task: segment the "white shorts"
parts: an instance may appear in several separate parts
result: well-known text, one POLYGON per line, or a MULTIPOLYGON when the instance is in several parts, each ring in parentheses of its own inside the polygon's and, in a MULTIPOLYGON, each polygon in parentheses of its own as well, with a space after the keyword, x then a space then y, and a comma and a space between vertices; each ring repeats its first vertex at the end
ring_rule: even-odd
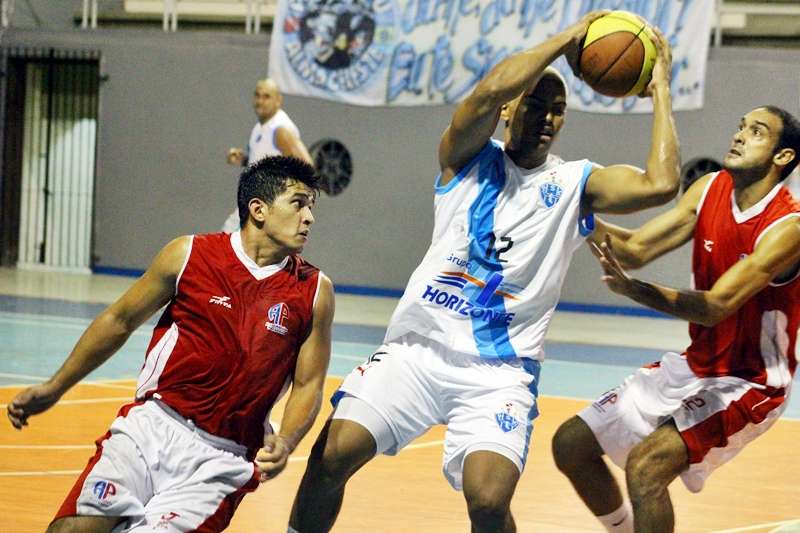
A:
POLYGON ((606 393, 578 414, 590 427, 605 452, 615 464, 624 469, 629 451, 661 425, 672 418, 686 445, 689 457, 689 469, 680 475, 686 487, 693 492, 699 492, 711 472, 734 457, 749 443, 772 426, 786 408, 789 389, 772 389, 735 377, 721 377, 699 378, 692 372, 685 358, 677 353, 666 353, 660 362, 642 368, 627 378, 622 385, 606 393))
POLYGON ((97 451, 73 487, 54 519, 70 516, 118 516, 127 518, 114 531, 159 532, 220 531, 227 527, 237 506, 245 494, 258 488, 258 480, 254 464, 246 459, 244 446, 216 437, 195 428, 176 413, 152 401, 123 406, 107 434, 97 440, 97 451))
MULTIPOLYGON (((343 395, 348 394, 364 401, 383 419, 391 430, 390 445, 378 450, 392 456, 435 424, 446 424, 443 464, 444 475, 456 490, 462 489, 462 473, 465 456, 474 451, 485 450, 496 452, 510 459, 522 472, 528 451, 534 420, 538 414, 536 399, 540 365, 538 361, 530 359, 516 359, 509 361, 490 360, 454 351, 420 336, 409 336, 380 347, 370 358, 347 376, 333 400, 335 405, 343 395)), ((368 415, 362 420, 357 410, 349 409, 343 414, 337 410, 332 417, 354 420, 373 432, 368 415)), ((386 435, 373 435, 378 443, 387 441, 386 435)))

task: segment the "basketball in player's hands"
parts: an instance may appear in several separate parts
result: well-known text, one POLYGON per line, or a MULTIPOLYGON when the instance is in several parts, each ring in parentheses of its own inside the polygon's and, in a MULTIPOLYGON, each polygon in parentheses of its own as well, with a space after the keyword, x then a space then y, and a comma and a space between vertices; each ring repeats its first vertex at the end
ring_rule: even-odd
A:
POLYGON ((657 54, 657 49, 651 38, 652 30, 644 20, 636 15, 625 11, 613 11, 591 23, 581 48, 579 67, 583 80, 597 92, 607 96, 618 97, 636 95, 642 92, 650 81, 657 54))

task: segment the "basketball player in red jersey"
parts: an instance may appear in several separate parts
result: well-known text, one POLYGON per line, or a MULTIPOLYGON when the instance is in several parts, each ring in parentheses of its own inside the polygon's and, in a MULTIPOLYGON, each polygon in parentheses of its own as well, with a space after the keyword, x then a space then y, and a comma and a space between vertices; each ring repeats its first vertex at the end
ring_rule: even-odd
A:
POLYGON ((8 406, 8 417, 17 429, 24 427, 29 417, 50 408, 71 387, 109 358, 150 315, 166 304, 167 308, 156 326, 138 382, 135 401, 121 408, 108 433, 97 440, 97 451, 63 503, 48 531, 106 532, 111 531, 223 531, 244 495, 281 472, 294 448, 310 428, 318 412, 331 349, 331 327, 334 305, 333 286, 325 275, 298 256, 308 240, 317 185, 313 167, 295 158, 275 157, 262 159, 242 172, 238 192, 241 231, 179 237, 163 248, 144 275, 119 299, 98 316, 83 335, 64 364, 49 381, 22 391, 8 406), (292 388, 277 436, 269 428, 269 412, 291 382, 292 388))
POLYGON ((676 207, 633 231, 600 222, 590 244, 604 269, 603 279, 611 289, 642 304, 690 322, 691 345, 682 354, 666 353, 661 361, 643 368, 560 427, 553 439, 553 451, 558 468, 566 474, 583 500, 609 531, 666 532, 674 530, 674 515, 667 487, 678 475, 692 492, 699 492, 709 474, 773 424, 785 409, 797 362, 797 338, 800 325, 800 209, 783 183, 800 159, 800 122, 782 109, 766 105, 744 115, 724 161, 724 170, 704 176, 689 188, 676 207), (693 238, 693 289, 680 291, 629 277, 624 268, 638 268, 693 238), (625 471, 633 517, 602 457, 604 453, 625 471))

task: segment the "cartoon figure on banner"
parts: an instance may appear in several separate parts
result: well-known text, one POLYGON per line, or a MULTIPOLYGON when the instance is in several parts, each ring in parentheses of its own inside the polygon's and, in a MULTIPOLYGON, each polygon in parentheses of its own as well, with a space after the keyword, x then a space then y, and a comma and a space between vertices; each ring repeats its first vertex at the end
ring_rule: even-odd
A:
POLYGON ((286 54, 295 72, 308 83, 331 91, 354 90, 365 84, 382 65, 387 56, 386 43, 380 43, 392 32, 387 30, 393 26, 393 12, 392 3, 385 0, 311 0, 306 2, 296 1, 289 4, 289 13, 283 25, 286 54))
POLYGON ((309 55, 320 65, 329 69, 339 69, 348 67, 363 54, 374 38, 375 23, 370 6, 364 0, 321 0, 313 11, 309 11, 301 20, 300 31, 300 39, 309 55))

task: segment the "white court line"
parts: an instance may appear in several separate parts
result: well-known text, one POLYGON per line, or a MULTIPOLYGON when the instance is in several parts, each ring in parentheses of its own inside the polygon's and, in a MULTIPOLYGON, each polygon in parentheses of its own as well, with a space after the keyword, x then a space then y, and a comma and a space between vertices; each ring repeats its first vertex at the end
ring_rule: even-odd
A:
POLYGON ((45 381, 49 379, 49 377, 39 376, 28 375, 24 374, 6 373, 0 373, 0 378, 14 378, 27 379, 39 381, 45 381))
POLYGON ((60 450, 83 449, 95 449, 95 445, 0 445, 0 449, 6 449, 11 450, 15 449, 44 450, 60 450))
MULTIPOLYGON (((82 470, 55 470, 53 471, 24 471, 0 472, 0 477, 44 476, 57 475, 76 475, 82 472, 82 470)), ((442 440, 438 440, 417 444, 413 444, 406 447, 401 451, 418 449, 441 445, 445 442, 442 440)), ((94 446, 79 446, 75 445, 70 447, 53 445, 52 447, 44 449, 67 449, 90 448, 94 448, 94 446)), ((308 460, 309 456, 302 456, 298 457, 290 457, 288 462, 304 462, 308 460)), ((33 449, 44 448, 41 446, 27 446, 33 449)), ((12 446, 0 446, 0 449, 10 449, 12 446)))
POLYGON ((796 519, 788 520, 776 522, 765 523, 748 526, 737 528, 721 530, 715 531, 710 533, 737 533, 751 531, 764 528, 789 524, 798 522, 797 518, 796 519))
MULTIPOLYGON (((46 325, 46 327, 53 327, 72 330, 84 331, 92 321, 80 322, 39 321, 22 319, 15 319, 1 318, 0 316, 0 324, 6 324, 24 326, 39 326, 46 325)), ((131 333, 131 336, 148 336, 152 333, 149 331, 145 331, 143 326, 131 333)))
MULTIPOLYGON (((89 381, 82 381, 75 385, 84 385, 108 388, 127 390, 135 389, 135 385, 136 379, 130 378, 128 379, 116 379, 89 381), (130 386, 118 384, 121 382, 134 382, 130 386)), ((48 381, 49 377, 20 374, 0 373, 0 378, 10 378, 27 379, 40 382, 48 381)), ((0 385, 0 389, 6 388, 29 387, 32 383, 20 383, 18 384, 8 384, 0 385)))
MULTIPOLYGON (((63 400, 58 401, 56 405, 60 406, 63 405, 88 404, 103 403, 124 401, 128 402, 133 400, 133 398, 129 396, 124 397, 111 397, 88 399, 63 400)), ((0 404, 0 409, 6 409, 9 404, 0 404)))
POLYGON ((42 476, 65 475, 75 475, 80 474, 83 470, 54 470, 52 471, 28 471, 6 472, 0 472, 0 477, 34 476, 42 476))

